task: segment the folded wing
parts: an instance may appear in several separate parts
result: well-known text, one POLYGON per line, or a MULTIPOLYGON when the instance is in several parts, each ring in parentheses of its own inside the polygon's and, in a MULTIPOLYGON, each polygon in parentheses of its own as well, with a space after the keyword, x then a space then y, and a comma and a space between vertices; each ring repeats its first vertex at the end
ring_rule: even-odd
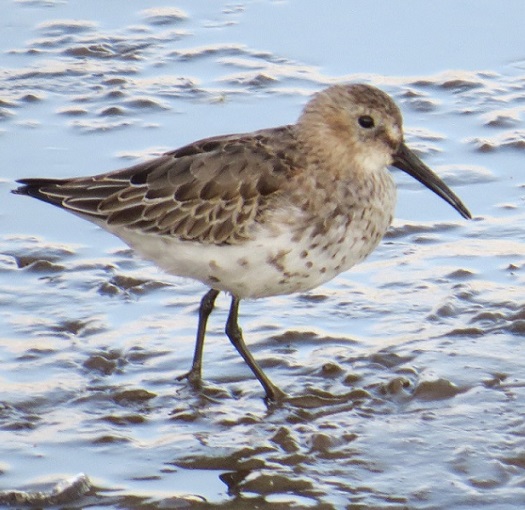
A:
POLYGON ((243 136, 233 135, 206 139, 167 153, 155 159, 121 170, 91 177, 64 179, 25 179, 18 181, 23 185, 14 193, 28 195, 60 207, 112 230, 120 228, 140 230, 145 233, 174 236, 180 239, 216 244, 233 243, 249 238, 253 225, 263 213, 269 200, 274 199, 282 184, 295 172, 296 162, 288 159, 287 154, 294 153, 291 149, 295 141, 292 126, 280 127, 243 136))

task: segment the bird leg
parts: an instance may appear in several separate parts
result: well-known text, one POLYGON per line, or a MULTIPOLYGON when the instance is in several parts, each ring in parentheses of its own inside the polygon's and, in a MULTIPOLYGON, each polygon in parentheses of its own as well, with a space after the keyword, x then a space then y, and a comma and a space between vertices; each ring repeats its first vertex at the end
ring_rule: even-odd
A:
POLYGON ((227 335, 233 345, 252 371, 266 392, 266 399, 273 401, 279 400, 284 398, 285 394, 270 381, 247 348, 243 338, 241 329, 238 324, 238 310, 240 299, 232 295, 231 306, 225 329, 227 335))
POLYGON ((187 379, 192 383, 199 383, 201 378, 203 349, 206 329, 208 319, 214 308, 215 301, 220 291, 211 288, 202 298, 199 309, 199 317, 196 340, 194 355, 191 368, 187 373, 177 377, 177 380, 187 379))

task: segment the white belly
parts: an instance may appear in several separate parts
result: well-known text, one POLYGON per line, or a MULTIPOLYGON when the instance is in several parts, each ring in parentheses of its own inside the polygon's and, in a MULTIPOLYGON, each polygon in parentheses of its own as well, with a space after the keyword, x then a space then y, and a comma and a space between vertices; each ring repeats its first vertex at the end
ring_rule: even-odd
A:
POLYGON ((138 252, 141 256, 152 261, 168 273, 198 280, 210 287, 228 292, 240 298, 255 298, 306 291, 325 283, 362 260, 373 251, 385 233, 391 221, 395 199, 394 193, 391 199, 381 203, 380 208, 374 207, 357 210, 351 221, 345 216, 335 217, 329 228, 322 232, 312 228, 303 228, 299 234, 293 230, 293 222, 288 221, 292 211, 287 211, 288 220, 280 226, 277 221, 268 226, 260 225, 253 238, 241 244, 229 245, 204 244, 192 241, 182 241, 174 237, 140 233, 139 231, 122 228, 115 229, 105 226, 138 252))

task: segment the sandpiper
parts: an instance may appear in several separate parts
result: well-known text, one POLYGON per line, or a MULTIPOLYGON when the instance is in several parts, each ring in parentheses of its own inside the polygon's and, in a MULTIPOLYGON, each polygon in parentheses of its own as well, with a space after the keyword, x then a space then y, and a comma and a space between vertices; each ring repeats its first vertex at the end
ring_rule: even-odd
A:
POLYGON ((308 291, 328 281, 367 257, 381 240, 392 221, 396 198, 396 188, 387 166, 395 166, 418 180, 456 209, 464 218, 471 218, 470 212, 450 188, 404 144, 401 111, 386 93, 366 84, 344 84, 332 86, 314 95, 295 124, 247 133, 207 138, 166 153, 161 156, 125 169, 93 176, 67 179, 30 178, 17 181, 22 185, 14 193, 28 195, 68 210, 114 234, 143 256, 169 273, 198 280, 210 288, 201 300, 194 357, 190 371, 178 379, 187 378, 194 383, 200 381, 206 324, 220 290, 231 294, 231 305, 225 331, 227 336, 262 385, 269 401, 282 398, 285 394, 270 381, 246 347, 238 321, 239 301, 244 298, 257 298, 308 291))

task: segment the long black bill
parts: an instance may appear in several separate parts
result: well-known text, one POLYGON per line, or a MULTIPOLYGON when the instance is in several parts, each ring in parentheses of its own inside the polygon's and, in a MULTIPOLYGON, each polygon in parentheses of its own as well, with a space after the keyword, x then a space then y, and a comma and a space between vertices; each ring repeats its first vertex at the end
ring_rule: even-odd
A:
POLYGON ((465 218, 470 219, 472 215, 463 203, 450 188, 402 142, 397 152, 394 156, 393 166, 397 167, 416 179, 447 202, 465 218))

